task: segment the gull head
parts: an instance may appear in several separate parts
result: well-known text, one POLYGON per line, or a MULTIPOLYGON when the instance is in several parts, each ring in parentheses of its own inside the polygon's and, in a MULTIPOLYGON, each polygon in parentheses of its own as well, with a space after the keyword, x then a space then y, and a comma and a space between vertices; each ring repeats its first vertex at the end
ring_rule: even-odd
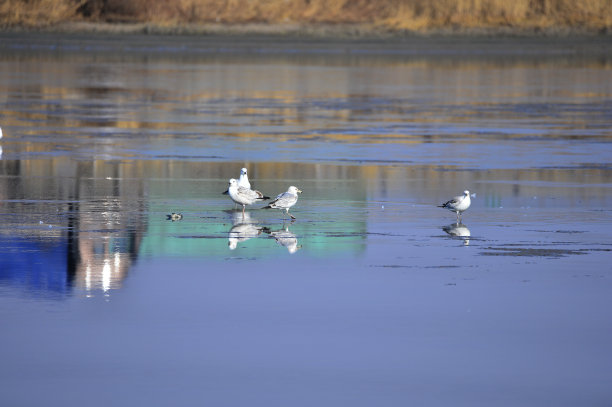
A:
POLYGON ((242 168, 241 171, 241 176, 247 175, 247 170, 246 168, 242 168))
POLYGON ((230 188, 232 186, 237 186, 237 182, 236 180, 232 178, 231 180, 230 178, 228 185, 229 183, 230 188))
POLYGON ((465 196, 469 196, 469 191, 468 190, 464 190, 463 193, 465 196))
POLYGON ((298 188, 294 186, 290 186, 288 190, 289 193, 296 195, 300 193, 302 193, 302 191, 298 189, 298 188))

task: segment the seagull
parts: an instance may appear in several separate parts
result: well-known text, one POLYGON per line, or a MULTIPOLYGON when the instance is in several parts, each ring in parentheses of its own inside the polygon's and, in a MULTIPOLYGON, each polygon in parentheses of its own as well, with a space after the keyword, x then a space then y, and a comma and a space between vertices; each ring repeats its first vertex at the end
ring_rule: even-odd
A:
MULTIPOLYGON (((238 186, 240 187, 244 187, 250 190, 251 186, 251 185, 249 181, 246 168, 242 168, 238 182, 238 186)), ((229 193, 229 189, 222 193, 226 195, 230 194, 229 193)))
POLYGON ((249 181, 246 168, 242 168, 238 182, 238 186, 250 189, 251 185, 249 181))
POLYGON ((0 139, 2 139, 3 135, 1 127, 0 128, 0 139))
POLYGON ((285 210, 287 214, 292 218, 290 219, 296 219, 293 215, 289 214, 289 209, 297 203, 298 199, 298 194, 303 192, 294 186, 290 186, 287 191, 280 194, 267 206, 263 209, 267 209, 271 208, 285 210))
MULTIPOLYGON (((241 171, 239 179, 237 182, 239 187, 243 187, 249 189, 251 188, 251 185, 249 181, 246 168, 242 168, 241 171)), ((229 194, 229 190, 227 190, 222 193, 226 195, 228 195, 229 194)))
POLYGON ((264 196, 261 192, 253 190, 238 185, 238 182, 233 178, 229 180, 228 194, 229 192, 230 197, 234 202, 243 206, 242 213, 244 217, 244 214, 246 205, 250 205, 257 201, 267 200, 271 198, 264 196))
POLYGON ((457 223, 459 223, 461 219, 462 212, 468 209, 471 203, 470 194, 468 190, 465 190, 462 196, 457 196, 446 202, 438 206, 439 207, 445 208, 451 211, 456 212, 457 218, 457 223))

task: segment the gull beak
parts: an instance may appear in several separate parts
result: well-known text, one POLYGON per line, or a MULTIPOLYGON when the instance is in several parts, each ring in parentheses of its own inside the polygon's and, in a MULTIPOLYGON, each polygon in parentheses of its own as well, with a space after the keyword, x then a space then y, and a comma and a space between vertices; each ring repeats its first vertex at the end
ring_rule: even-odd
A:
POLYGON ((297 191, 298 193, 302 193, 302 191, 298 189, 297 191))

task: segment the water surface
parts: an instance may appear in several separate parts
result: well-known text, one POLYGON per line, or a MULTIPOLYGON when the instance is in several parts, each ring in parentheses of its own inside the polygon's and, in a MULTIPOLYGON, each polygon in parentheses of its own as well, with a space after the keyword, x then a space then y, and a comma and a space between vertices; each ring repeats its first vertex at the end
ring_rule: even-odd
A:
POLYGON ((1 336, 0 401, 8 405, 106 405, 122 398, 131 404, 296 405, 608 405, 612 397, 610 340, 612 217, 612 67, 608 54, 575 46, 511 46, 506 53, 486 43, 484 55, 465 45, 457 49, 441 44, 361 44, 263 43, 257 49, 245 42, 163 38, 6 37, 0 59, 0 121, 4 134, 0 164, 0 320, 5 328, 1 336), (222 192, 244 165, 255 187, 271 197, 296 184, 303 191, 290 222, 278 211, 249 207, 244 216, 222 192), (451 212, 435 206, 466 189, 477 193, 461 224, 451 212), (166 219, 172 211, 184 215, 178 222, 166 219))

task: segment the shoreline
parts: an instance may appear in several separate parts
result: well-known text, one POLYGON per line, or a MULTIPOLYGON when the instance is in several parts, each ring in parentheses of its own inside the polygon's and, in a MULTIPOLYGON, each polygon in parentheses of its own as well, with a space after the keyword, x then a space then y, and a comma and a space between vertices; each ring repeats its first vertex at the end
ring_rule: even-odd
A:
POLYGON ((612 38, 612 31, 606 29, 582 28, 571 27, 525 28, 504 26, 498 27, 476 27, 442 28, 423 30, 394 29, 370 23, 302 24, 298 23, 247 23, 243 24, 219 23, 178 24, 132 23, 82 22, 69 22, 37 27, 21 27, 17 26, 0 28, 0 34, 13 33, 99 34, 100 34, 186 36, 252 36, 289 37, 307 39, 353 39, 357 40, 380 39, 396 39, 442 37, 467 37, 480 38, 484 37, 505 38, 570 38, 575 37, 612 38))
POLYGON ((285 55, 304 54, 329 56, 334 55, 379 55, 403 57, 426 56, 439 56, 450 57, 461 56, 474 57, 505 56, 509 57, 594 56, 608 59, 612 52, 612 35, 587 33, 576 31, 556 31, 555 35, 541 32, 485 31, 454 32, 446 30, 431 31, 427 33, 384 30, 371 25, 331 25, 259 24, 229 25, 223 24, 170 26, 166 27, 142 24, 70 23, 39 29, 10 29, 0 30, 0 50, 8 53, 21 52, 99 52, 160 53, 200 55, 239 53, 257 55, 285 55))

